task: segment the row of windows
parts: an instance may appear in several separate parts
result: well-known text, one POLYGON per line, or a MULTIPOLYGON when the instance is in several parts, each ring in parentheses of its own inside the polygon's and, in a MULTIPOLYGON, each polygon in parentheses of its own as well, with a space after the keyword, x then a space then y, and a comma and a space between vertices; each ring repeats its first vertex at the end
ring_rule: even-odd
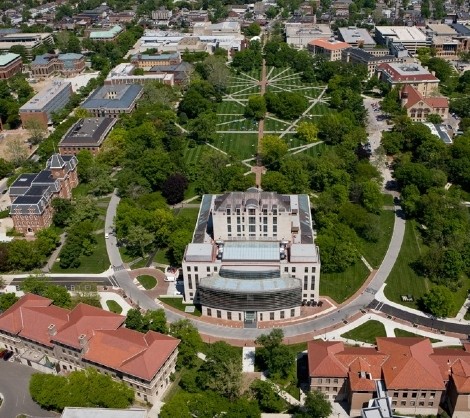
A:
MULTIPOLYGON (((427 394, 427 392, 423 392, 419 393, 415 392, 412 392, 409 397, 414 399, 419 397, 422 398, 426 398, 427 394)), ((403 392, 401 395, 403 398, 408 398, 409 392, 403 392)), ((398 392, 394 392, 393 394, 393 398, 397 398, 400 396, 400 393, 398 392)), ((436 394, 435 392, 430 392, 430 399, 434 399, 436 394)))
MULTIPOLYGON (((292 273, 296 273, 296 269, 297 270, 295 266, 291 266, 293 267, 290 267, 290 270, 292 273)), ((309 267, 307 266, 305 267, 304 268, 304 273, 308 273, 309 271, 309 267)), ((284 266, 284 272, 287 273, 289 272, 289 268, 287 265, 285 268, 284 266)), ((316 271, 316 267, 311 267, 310 270, 313 273, 317 272, 316 271)))
MULTIPOLYGON (((270 311, 269 316, 269 320, 273 321, 274 319, 275 321, 275 313, 270 311)), ((285 319, 287 311, 280 311, 280 319, 285 319)), ((216 317, 220 319, 222 316, 221 310, 216 310, 216 317)), ((207 316, 212 317, 212 310, 211 308, 207 308, 207 316)), ((232 320, 232 312, 227 312, 227 318, 228 320, 232 320)), ((295 317, 295 309, 291 309, 290 312, 290 317, 295 317)), ((259 320, 262 321, 264 320, 264 313, 260 313, 259 316, 259 320)), ((238 320, 241 321, 242 319, 242 315, 240 312, 238 315, 238 320)))
MULTIPOLYGON (((248 209, 248 214, 251 215, 256 215, 256 209, 252 208, 248 209)), ((277 215, 278 211, 277 207, 273 206, 271 213, 274 215, 277 215)), ((226 208, 225 212, 227 216, 233 215, 232 214, 231 208, 226 208)), ((264 215, 268 215, 268 210, 266 207, 259 211, 264 215)), ((241 212, 241 208, 236 208, 235 212, 233 212, 237 215, 240 215, 242 211, 241 212)), ((246 207, 243 211, 244 212, 246 211, 246 207)))
POLYGON ((317 383, 322 384, 322 383, 326 383, 327 384, 333 383, 337 384, 339 381, 338 377, 333 379, 327 378, 326 379, 318 378, 317 383), (323 381, 324 379, 324 382, 323 381))
MULTIPOLYGON (((401 401, 400 402, 400 406, 409 406, 413 407, 416 406, 423 407, 425 406, 425 402, 423 401, 419 401, 418 405, 416 405, 416 401, 407 401, 403 400, 401 401)), ((428 408, 429 407, 433 407, 434 406, 434 402, 431 401, 427 403, 428 408)), ((396 401, 392 401, 392 406, 397 406, 398 404, 398 402, 396 401)))
MULTIPOLYGON (((241 232, 245 232, 245 226, 243 225, 237 225, 236 231, 237 231, 239 237, 241 232)), ((268 231, 268 225, 259 225, 259 232, 262 232, 267 233, 268 231)), ((257 232, 256 231, 256 225, 250 225, 252 224, 248 225, 248 232, 253 233, 257 232)), ((232 227, 231 225, 227 225, 227 231, 229 235, 229 237, 232 232, 232 227)), ((277 225, 273 225, 272 230, 272 232, 276 234, 277 232, 277 225)))
MULTIPOLYGON (((192 268, 192 267, 188 265, 186 268, 187 272, 191 272, 192 268)), ((209 274, 211 271, 211 266, 207 266, 206 269, 206 270, 209 274)), ((216 266, 214 266, 213 269, 214 272, 216 272, 218 271, 218 267, 216 266)), ((198 266, 194 266, 194 272, 198 272, 198 266)), ((191 276, 189 274, 188 276, 189 280, 191 276)))

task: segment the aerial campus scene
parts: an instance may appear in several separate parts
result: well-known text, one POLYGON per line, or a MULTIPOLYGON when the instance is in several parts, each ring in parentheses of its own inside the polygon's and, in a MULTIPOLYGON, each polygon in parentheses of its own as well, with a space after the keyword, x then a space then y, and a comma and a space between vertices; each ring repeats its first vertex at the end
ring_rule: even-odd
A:
POLYGON ((413 417, 470 418, 470 2, 454 0, 265 0, 254 3, 220 1, 100 0, 69 1, 11 0, 0 2, 0 417, 127 418, 332 418, 351 417, 374 418, 413 417))

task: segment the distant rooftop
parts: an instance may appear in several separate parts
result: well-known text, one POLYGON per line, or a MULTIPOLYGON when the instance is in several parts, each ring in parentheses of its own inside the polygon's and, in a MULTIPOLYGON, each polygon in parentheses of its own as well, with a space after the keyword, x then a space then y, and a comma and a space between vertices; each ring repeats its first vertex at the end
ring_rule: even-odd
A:
POLYGON ((70 81, 61 81, 63 80, 55 80, 45 88, 38 93, 20 108, 20 112, 35 111, 39 111, 43 110, 46 105, 61 92, 64 90, 71 88, 72 85, 70 81))
POLYGON ((11 53, 8 53, 0 55, 0 66, 4 66, 7 65, 13 61, 20 57, 20 55, 19 54, 11 53))
POLYGON ((426 42, 426 35, 420 30, 414 26, 410 27, 406 26, 376 26, 376 30, 384 37, 388 37, 394 41, 405 42, 426 42))
POLYGON ((352 26, 349 27, 339 28, 340 35, 344 42, 351 44, 355 44, 362 43, 365 45, 375 45, 376 43, 367 30, 362 28, 359 28, 352 26))
POLYGON ((89 34, 90 39, 111 39, 118 35, 123 29, 120 25, 116 25, 114 26, 108 30, 102 30, 94 31, 90 32, 90 36, 89 34))
POLYGON ((83 108, 88 109, 108 108, 119 109, 128 108, 139 95, 142 90, 142 86, 135 84, 131 84, 127 85, 105 85, 97 89, 91 95, 82 105, 83 108))
POLYGON ((83 118, 76 122, 68 131, 60 142, 59 146, 68 146, 72 145, 85 146, 99 146, 103 141, 111 129, 117 121, 117 119, 104 117, 99 117, 97 118, 83 118))

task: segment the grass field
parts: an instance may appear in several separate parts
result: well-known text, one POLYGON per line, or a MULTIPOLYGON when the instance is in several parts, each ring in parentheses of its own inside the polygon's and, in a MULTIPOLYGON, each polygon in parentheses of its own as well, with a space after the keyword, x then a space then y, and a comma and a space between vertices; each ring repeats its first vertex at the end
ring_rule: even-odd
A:
POLYGON ((320 280, 320 295, 331 297, 336 303, 342 303, 356 292, 364 282, 368 276, 369 272, 367 268, 361 260, 360 260, 341 273, 322 273, 320 280))
POLYGON ((380 221, 380 230, 382 234, 380 238, 377 242, 369 242, 361 239, 361 253, 373 268, 378 268, 380 265, 386 253, 392 236, 395 217, 395 212, 387 210, 382 210, 379 217, 380 221))
MULTIPOLYGON (((184 312, 186 307, 189 306, 193 306, 191 305, 187 305, 183 303, 183 298, 159 298, 159 300, 165 304, 166 304, 179 310, 184 312)), ((201 317, 202 313, 199 306, 195 305, 195 311, 190 315, 193 315, 197 317, 201 317)))
MULTIPOLYGON (((423 336, 404 330, 396 328, 394 331, 395 336, 398 337, 423 337, 423 336)), ((443 340, 435 339, 431 338, 430 340, 432 344, 433 343, 441 342, 443 340)))
POLYGON ((112 300, 107 300, 106 303, 110 311, 117 314, 121 314, 122 310, 122 308, 116 301, 112 300))
POLYGON ((137 277, 137 281, 147 290, 153 289, 157 284, 157 280, 152 276, 148 275, 142 275, 137 277))
POLYGON ((376 344, 376 337, 385 337, 386 335, 385 327, 380 321, 370 320, 354 329, 345 333, 341 335, 341 337, 349 339, 356 341, 372 344, 376 344))
MULTIPOLYGON (((419 276, 412 268, 413 263, 418 259, 425 247, 422 242, 420 234, 416 227, 415 221, 411 220, 406 223, 405 235, 399 255, 391 272, 386 282, 386 286, 384 292, 386 297, 392 301, 410 307, 418 309, 417 300, 431 289, 434 285, 428 278, 419 276), (413 295, 414 302, 404 302, 400 299, 402 295, 413 295)), ((470 280, 467 276, 462 282, 462 287, 456 291, 452 293, 454 305, 450 317, 455 316, 467 298, 467 291, 470 287, 470 280)))

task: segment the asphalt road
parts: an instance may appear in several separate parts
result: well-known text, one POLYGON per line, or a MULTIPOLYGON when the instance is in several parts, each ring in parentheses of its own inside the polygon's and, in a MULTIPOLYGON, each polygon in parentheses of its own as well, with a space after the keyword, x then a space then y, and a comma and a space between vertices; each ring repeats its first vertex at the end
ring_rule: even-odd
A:
MULTIPOLYGON (((69 276, 59 277, 52 277, 48 276, 48 281, 58 285, 66 286, 68 290, 71 290, 71 286, 77 286, 81 284, 87 283, 91 283, 96 284, 102 286, 110 286, 108 287, 116 286, 116 282, 111 278, 104 276, 97 276, 91 277, 73 277, 69 276)), ((10 283, 10 285, 19 285, 26 277, 15 277, 10 283)))
POLYGON ((58 417, 58 414, 43 410, 32 400, 29 394, 29 381, 32 374, 37 372, 30 367, 9 361, 3 361, 3 358, 0 362, 0 392, 4 396, 4 401, 0 409, 0 418, 14 418, 20 414, 26 414, 35 417, 58 417))

